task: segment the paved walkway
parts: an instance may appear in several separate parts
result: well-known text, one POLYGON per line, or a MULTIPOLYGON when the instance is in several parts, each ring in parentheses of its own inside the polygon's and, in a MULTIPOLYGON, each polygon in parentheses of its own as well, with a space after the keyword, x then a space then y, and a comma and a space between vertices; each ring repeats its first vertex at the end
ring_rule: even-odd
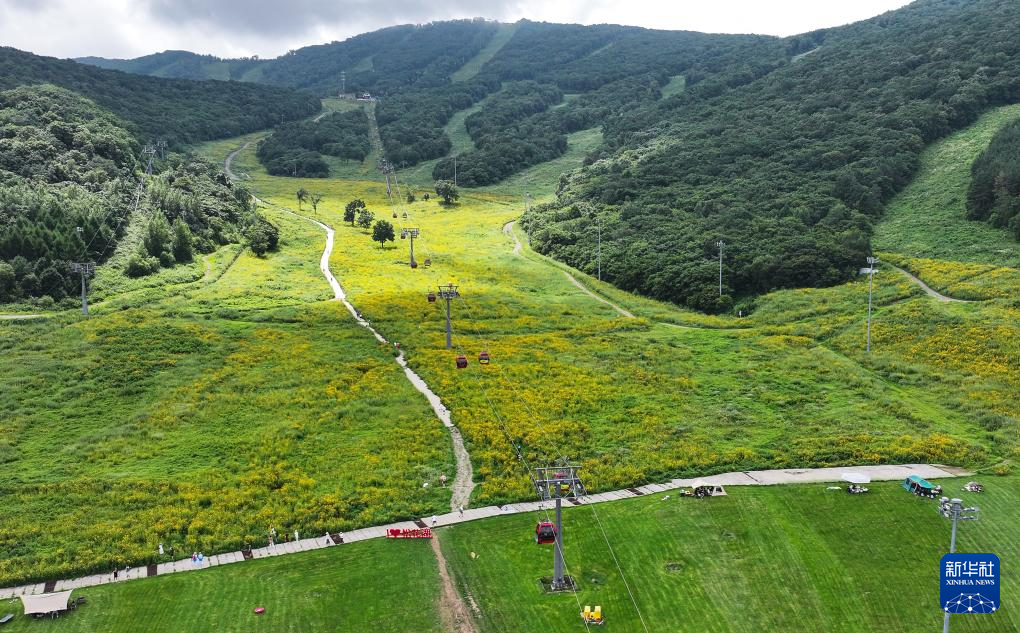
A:
MULTIPOLYGON (((573 505, 587 505, 662 493, 691 486, 698 481, 726 486, 748 486, 839 482, 844 473, 853 472, 868 475, 874 481, 901 480, 914 473, 928 479, 967 476, 972 473, 958 468, 940 465, 907 464, 903 465, 887 465, 733 472, 693 479, 674 479, 668 482, 594 494, 574 501, 573 505)), ((157 564, 153 570, 147 566, 129 568, 125 573, 122 569, 115 581, 110 573, 57 581, 50 591, 59 591, 108 584, 156 575, 191 571, 245 561, 245 556, 240 550, 211 556, 200 566, 192 564, 190 558, 157 564)), ((432 517, 423 517, 417 521, 407 521, 359 529, 328 539, 323 535, 250 550, 252 559, 283 555, 335 546, 334 539, 344 544, 384 537, 390 529, 413 529, 426 526, 433 527, 432 517)), ((548 509, 551 504, 536 501, 467 509, 436 516, 435 527, 442 527, 495 516, 526 513, 548 509)), ((27 594, 43 594, 47 583, 38 583, 0 589, 0 600, 27 594)))

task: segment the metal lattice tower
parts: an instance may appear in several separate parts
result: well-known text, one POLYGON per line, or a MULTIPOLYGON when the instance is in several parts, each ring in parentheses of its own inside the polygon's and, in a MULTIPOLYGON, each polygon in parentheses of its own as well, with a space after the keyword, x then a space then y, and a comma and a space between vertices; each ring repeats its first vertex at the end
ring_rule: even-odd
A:
POLYGON ((417 228, 405 228, 401 230, 401 239, 409 239, 410 255, 410 267, 413 268, 417 267, 414 254, 414 241, 420 234, 420 230, 417 228))
POLYGON ((159 152, 161 159, 165 159, 165 152, 168 146, 167 141, 161 139, 156 142, 156 148, 159 152))
POLYGON ((864 270, 869 276, 869 293, 868 308, 867 333, 866 352, 870 353, 871 343, 872 317, 872 311, 873 283, 874 275, 877 271, 876 265, 880 262, 877 257, 867 257, 868 268, 864 270))
POLYGON ((141 152, 147 157, 146 174, 148 175, 152 175, 152 171, 154 158, 157 152, 156 147, 148 143, 141 152))
POLYGON ((716 244, 718 246, 719 256, 719 264, 718 287, 719 296, 721 297, 723 294, 723 252, 725 245, 724 241, 720 239, 716 244))
POLYGON ((572 499, 587 495, 583 485, 577 474, 580 466, 564 464, 551 467, 537 468, 533 480, 537 491, 543 501, 554 500, 555 504, 555 530, 554 571, 551 586, 552 590, 557 591, 571 588, 568 582, 564 577, 565 567, 563 548, 562 499, 572 499))
POLYGON ((83 315, 88 316, 87 290, 86 277, 90 277, 94 275, 95 271, 95 262, 75 262, 70 264, 70 268, 71 272, 80 273, 81 277, 81 293, 82 309, 83 315))
POLYGON ((446 349, 452 349, 451 309, 451 300, 461 297, 458 291, 458 286, 451 283, 444 286, 439 286, 438 297, 444 299, 446 303, 446 349))

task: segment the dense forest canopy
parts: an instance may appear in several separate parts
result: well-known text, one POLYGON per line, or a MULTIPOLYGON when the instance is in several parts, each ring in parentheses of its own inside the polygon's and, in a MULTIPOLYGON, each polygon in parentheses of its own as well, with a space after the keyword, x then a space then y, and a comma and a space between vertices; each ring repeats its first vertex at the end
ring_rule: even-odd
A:
POLYGON ((0 46, 0 89, 44 83, 57 85, 85 96, 117 115, 143 140, 162 139, 177 148, 198 141, 234 136, 266 128, 281 122, 310 115, 319 110, 319 101, 312 96, 287 89, 236 82, 178 80, 162 79, 102 69, 69 61, 40 56, 0 46))
MULTIPOLYGON (((606 121, 602 159, 562 179, 556 203, 536 209, 524 219, 536 248, 586 270, 594 269, 594 222, 603 220, 603 276, 625 288, 703 309, 725 310, 736 297, 786 287, 836 284, 854 275, 868 253, 871 229, 886 200, 909 180, 923 145, 973 121, 988 105, 1020 101, 1020 4, 1009 0, 926 0, 867 21, 813 35, 819 50, 747 82, 755 73, 719 84, 720 77, 707 78, 680 94, 606 121), (715 260, 718 240, 726 242, 724 295, 720 298, 715 260)), ((803 37, 792 41, 803 49, 803 37)))
POLYGON ((322 158, 323 154, 350 160, 363 161, 371 149, 370 131, 368 117, 362 108, 351 111, 331 113, 317 120, 290 123, 280 126, 258 145, 257 156, 270 174, 301 177, 328 177, 330 168, 322 158))
POLYGON ((972 219, 985 221, 996 227, 1008 229, 1016 239, 1020 240, 1020 118, 1004 126, 995 136, 987 148, 972 164, 972 178, 967 197, 968 216, 972 219))
POLYGON ((111 256, 124 233, 136 204, 152 224, 165 224, 177 239, 168 238, 166 256, 147 261, 151 269, 187 260, 194 251, 207 252, 219 244, 238 239, 241 224, 247 222, 251 213, 248 193, 234 188, 216 167, 177 158, 159 162, 160 174, 148 180, 144 190, 139 189, 140 145, 121 120, 84 97, 54 85, 24 86, 0 92, 0 303, 46 295, 57 300, 76 292, 79 282, 69 269, 70 262, 104 262, 111 256))

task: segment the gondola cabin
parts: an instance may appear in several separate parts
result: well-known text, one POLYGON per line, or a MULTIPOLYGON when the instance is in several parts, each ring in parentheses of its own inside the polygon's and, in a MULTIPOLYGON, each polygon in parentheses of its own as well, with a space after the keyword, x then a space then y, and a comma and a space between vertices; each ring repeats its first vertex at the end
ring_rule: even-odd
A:
POLYGON ((924 479, 918 475, 911 475, 904 480, 902 485, 906 490, 916 495, 921 496, 934 498, 942 493, 941 486, 933 484, 924 479))
POLYGON ((430 267, 431 265, 431 260, 430 258, 426 258, 424 261, 424 266, 426 267, 430 267))
POLYGON ((410 266, 412 269, 416 269, 418 267, 418 263, 416 261, 412 261, 410 264, 410 266))
POLYGON ((392 218, 395 219, 398 217, 398 216, 396 212, 393 212, 392 214, 392 218))
POLYGON ((433 292, 429 292, 427 295, 427 299, 429 303, 435 303, 437 298, 436 299, 436 294, 433 292))
POLYGON ((490 363, 490 354, 486 351, 482 351, 479 355, 478 362, 481 364, 486 365, 490 363))
POLYGON ((537 523, 535 530, 535 539, 538 544, 550 544, 555 543, 556 535, 556 529, 553 523, 549 521, 545 521, 537 523))
POLYGON ((459 370, 467 367, 468 363, 466 356, 462 355, 458 355, 456 359, 456 366, 459 370))

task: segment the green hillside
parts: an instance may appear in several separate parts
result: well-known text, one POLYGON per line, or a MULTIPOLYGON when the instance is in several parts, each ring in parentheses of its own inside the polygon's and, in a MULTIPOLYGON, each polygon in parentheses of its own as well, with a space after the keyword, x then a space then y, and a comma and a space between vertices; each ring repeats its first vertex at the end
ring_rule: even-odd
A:
POLYGON ((1020 4, 1007 0, 960 3, 953 0, 923 0, 877 18, 815 34, 824 44, 813 54, 757 78, 751 69, 731 68, 747 80, 731 90, 731 77, 710 75, 695 83, 689 74, 685 91, 676 96, 635 110, 606 124, 601 159, 567 177, 554 204, 536 209, 524 221, 537 249, 591 273, 594 267, 596 217, 603 221, 603 270, 607 278, 623 288, 705 310, 730 311, 741 298, 777 288, 833 285, 854 276, 868 253, 872 228, 889 200, 911 180, 925 145, 972 123, 986 107, 1020 101, 1020 58, 1012 35, 1020 26, 1020 4), (717 241, 728 244, 722 298, 717 291, 717 241))
POLYGON ((101 69, 71 61, 39 56, 6 47, 0 47, 0 90, 23 85, 53 84, 87 97, 127 122, 131 130, 143 140, 163 139, 177 149, 189 143, 233 136, 269 127, 282 121, 304 117, 319 110, 319 101, 310 96, 290 90, 242 83, 160 79, 101 69))

